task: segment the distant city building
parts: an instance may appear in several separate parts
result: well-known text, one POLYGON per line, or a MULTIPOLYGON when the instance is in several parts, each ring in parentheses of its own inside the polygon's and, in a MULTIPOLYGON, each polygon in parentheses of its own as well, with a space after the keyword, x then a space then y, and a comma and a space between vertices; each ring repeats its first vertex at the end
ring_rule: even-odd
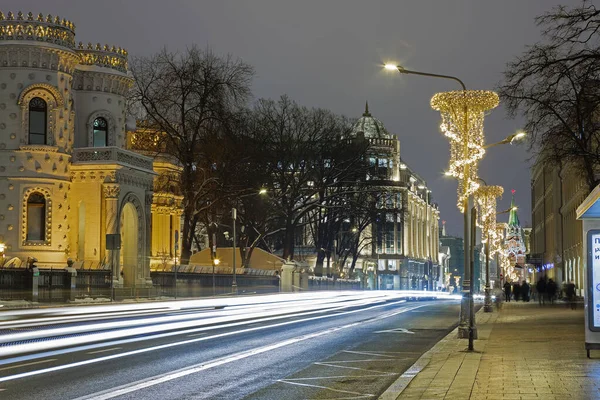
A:
MULTIPOLYGON (((450 275, 449 281, 451 285, 457 287, 458 290, 462 290, 464 279, 464 241, 462 237, 447 235, 446 236, 445 221, 444 221, 440 238, 441 245, 448 248, 450 253, 449 267, 448 272, 450 275)), ((485 259, 481 259, 482 252, 480 245, 476 245, 474 251, 474 257, 473 261, 474 269, 473 275, 474 279, 474 284, 473 288, 474 292, 479 292, 484 286, 480 283, 485 281, 485 276, 482 272, 482 266, 485 262, 485 259)))
POLYGON ((519 219, 514 197, 515 191, 513 189, 508 223, 505 231, 504 250, 508 258, 510 265, 505 273, 506 274, 504 278, 513 281, 520 281, 526 278, 526 247, 522 228, 519 219))
POLYGON ((531 192, 532 208, 531 255, 541 258, 541 263, 537 265, 535 271, 538 276, 544 274, 560 283, 572 279, 580 291, 583 286, 584 267, 582 222, 576 219, 576 209, 588 195, 587 186, 579 170, 574 166, 536 162, 532 170, 531 192))
MULTIPOLYGON (((437 204, 431 202, 431 192, 428 188, 426 182, 403 161, 400 155, 400 141, 396 136, 388 132, 381 121, 372 116, 367 104, 362 117, 358 119, 353 128, 352 137, 363 138, 369 142, 369 172, 366 178, 369 185, 377 192, 378 201, 373 211, 374 221, 362 234, 363 241, 368 244, 361 249, 355 268, 362 274, 367 286, 373 289, 402 289, 435 290, 438 281, 442 279, 438 265, 439 249, 438 230, 439 212, 437 204)), ((302 248, 309 248, 311 244, 307 241, 308 235, 305 234, 302 248)), ((314 263, 312 257, 305 258, 310 264, 314 263)), ((342 268, 348 270, 349 264, 342 268)))

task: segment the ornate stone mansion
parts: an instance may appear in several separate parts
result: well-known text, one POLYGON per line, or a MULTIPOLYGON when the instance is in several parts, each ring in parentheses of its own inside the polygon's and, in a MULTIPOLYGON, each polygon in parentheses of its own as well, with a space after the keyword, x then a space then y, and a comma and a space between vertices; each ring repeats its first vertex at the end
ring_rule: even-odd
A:
POLYGON ((181 198, 168 193, 154 193, 153 184, 162 173, 176 169, 174 165, 126 149, 128 132, 136 129, 126 125, 125 95, 133 82, 128 73, 127 51, 107 46, 75 44, 75 24, 58 17, 28 14, 0 14, 0 242, 5 245, 5 263, 19 264, 31 257, 36 257, 39 266, 64 268, 68 258, 81 262, 85 268, 112 268, 115 282, 126 286, 150 284, 150 262, 169 262, 176 256, 175 231, 179 229, 181 198), (121 239, 120 251, 107 242, 107 235, 119 234, 121 239))
POLYGON ((374 211, 377 215, 376 222, 371 225, 366 234, 372 238, 370 248, 362 250, 357 267, 367 274, 369 287, 383 289, 435 289, 443 276, 438 263, 439 251, 439 210, 436 204, 431 201, 431 191, 424 180, 400 158, 400 138, 388 132, 381 121, 371 115, 367 103, 364 114, 355 123, 352 134, 356 136, 361 135, 370 143, 369 157, 370 173, 367 178, 371 186, 382 192, 381 200, 374 211))

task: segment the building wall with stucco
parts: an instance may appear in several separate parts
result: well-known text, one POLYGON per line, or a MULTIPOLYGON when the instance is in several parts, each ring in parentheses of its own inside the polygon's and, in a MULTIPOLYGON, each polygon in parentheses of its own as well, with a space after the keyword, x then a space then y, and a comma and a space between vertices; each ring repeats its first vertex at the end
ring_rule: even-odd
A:
MULTIPOLYGON (((70 21, 52 16, 0 12, 0 240, 5 246, 5 266, 17 266, 34 257, 40 267, 64 268, 67 258, 79 261, 83 268, 112 268, 115 285, 150 285, 151 243, 158 241, 173 243, 173 230, 152 228, 153 212, 166 202, 175 210, 179 205, 168 192, 154 197, 155 178, 161 173, 155 171, 154 158, 126 149, 127 131, 136 129, 126 124, 125 96, 133 81, 128 72, 127 52, 120 48, 89 44, 75 43, 75 26, 70 21), (121 235, 121 249, 110 249, 106 234, 121 235)), ((168 254, 173 258, 177 255, 173 248, 168 254)), ((159 163, 158 169, 167 167, 159 163)))

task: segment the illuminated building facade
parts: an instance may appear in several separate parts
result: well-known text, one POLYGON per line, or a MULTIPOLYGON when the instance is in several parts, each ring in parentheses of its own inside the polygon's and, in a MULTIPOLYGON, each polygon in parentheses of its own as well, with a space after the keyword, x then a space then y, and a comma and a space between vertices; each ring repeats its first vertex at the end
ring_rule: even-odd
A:
MULTIPOLYGON (((152 233, 153 212, 160 209, 153 189, 158 170, 164 167, 149 157, 126 149, 127 131, 136 129, 126 124, 126 95, 132 83, 128 70, 127 52, 120 48, 80 43, 76 45, 74 23, 58 17, 18 13, 0 14, 0 241, 6 245, 7 265, 21 265, 29 258, 36 258, 40 267, 63 268, 71 257, 79 267, 112 269, 115 285, 134 286, 150 285, 150 246, 161 234, 165 243, 174 241, 168 228, 152 233), (107 241, 107 235, 120 235, 121 243, 119 250, 116 242, 107 241)), ((171 212, 177 213, 176 199, 171 199, 171 212)))
POLYGON ((401 289, 434 290, 437 282, 443 279, 438 268, 439 244, 439 212, 437 204, 431 202, 431 192, 428 188, 426 182, 403 161, 400 155, 400 142, 397 136, 391 134, 387 131, 382 122, 372 116, 367 103, 363 116, 356 121, 352 134, 357 137, 361 136, 369 141, 369 159, 370 171, 367 179, 370 185, 380 191, 379 200, 375 210, 376 220, 364 234, 371 238, 371 246, 362 251, 358 265, 368 277, 368 284, 370 288, 391 289, 401 289))

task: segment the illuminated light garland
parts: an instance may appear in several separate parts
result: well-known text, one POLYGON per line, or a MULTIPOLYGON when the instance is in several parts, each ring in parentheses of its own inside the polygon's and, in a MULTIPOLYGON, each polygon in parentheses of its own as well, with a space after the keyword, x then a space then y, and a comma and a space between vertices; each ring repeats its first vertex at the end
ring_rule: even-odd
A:
POLYGON ((504 236, 505 230, 505 223, 495 223, 494 236, 492 240, 492 245, 490 248, 490 257, 497 253, 501 253, 503 249, 504 236))
POLYGON ((450 160, 448 173, 459 180, 458 187, 458 201, 457 205, 460 211, 464 213, 464 201, 480 187, 477 182, 478 174, 477 163, 485 155, 483 125, 485 112, 495 108, 499 103, 499 96, 494 91, 468 90, 466 91, 455 91, 438 93, 433 96, 430 103, 432 108, 441 112, 442 121, 440 128, 450 142, 450 160))
POLYGON ((496 212, 497 198, 502 196, 503 192, 503 188, 500 186, 492 186, 482 185, 475 192, 476 205, 478 205, 480 220, 478 221, 479 225, 482 229, 482 243, 489 243, 491 254, 491 248, 494 243, 494 239, 496 235, 496 212))

